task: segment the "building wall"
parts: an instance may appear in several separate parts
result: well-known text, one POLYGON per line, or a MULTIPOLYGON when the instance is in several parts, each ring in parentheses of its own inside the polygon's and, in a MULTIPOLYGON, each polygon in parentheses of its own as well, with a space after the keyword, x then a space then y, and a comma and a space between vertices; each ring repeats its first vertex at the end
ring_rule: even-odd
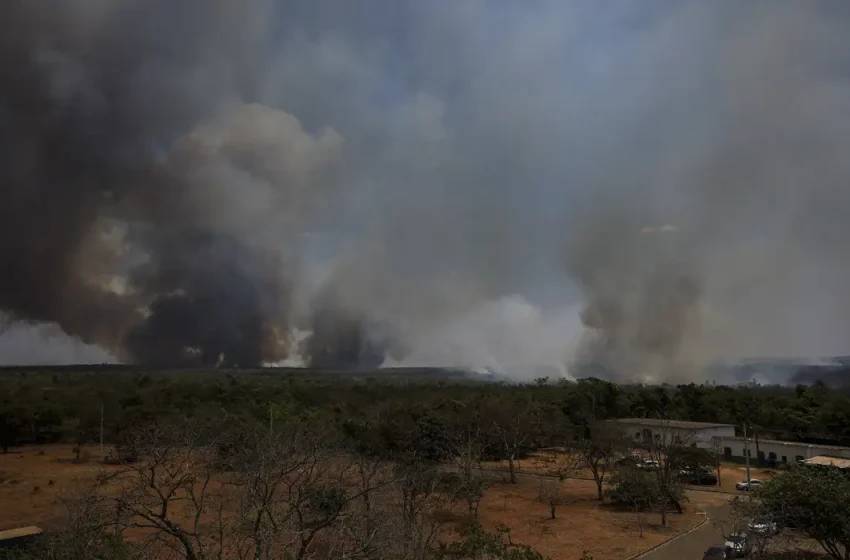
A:
MULTIPOLYGON (((629 438, 639 444, 646 437, 654 437, 666 432, 668 440, 678 437, 689 444, 695 443, 697 447, 710 449, 714 446, 713 442, 715 438, 732 437, 735 435, 733 426, 722 426, 706 428, 692 429, 684 429, 672 428, 664 430, 657 427, 653 427, 640 424, 633 424, 623 423, 622 425, 629 438)), ((665 443, 669 444, 670 440, 665 443)))
MULTIPOLYGON (((656 427, 622 422, 621 426, 628 437, 637 444, 641 443, 645 437, 653 437, 666 431, 669 439, 679 437, 688 444, 695 443, 697 447, 717 451, 721 454, 736 460, 744 461, 744 440, 735 437, 735 426, 720 426, 687 430, 672 428, 665 430, 656 427)), ((760 441, 758 451, 762 453, 765 461, 769 461, 774 458, 777 463, 785 462, 790 463, 822 455, 850 459, 850 448, 842 448, 785 442, 760 441)), ((749 444, 750 458, 755 461, 758 457, 754 439, 751 438, 749 444)))
MULTIPOLYGON (((792 442, 775 443, 759 441, 758 451, 764 454, 764 460, 772 460, 771 453, 775 454, 775 460, 780 463, 784 462, 791 463, 801 460, 823 455, 850 459, 850 448, 835 448, 812 445, 796 444, 792 442)), ((739 439, 732 440, 727 439, 722 441, 723 450, 726 455, 727 448, 731 449, 731 457, 736 458, 744 458, 744 441, 739 439)), ((754 440, 752 438, 749 443, 750 459, 757 459, 757 452, 754 440)))

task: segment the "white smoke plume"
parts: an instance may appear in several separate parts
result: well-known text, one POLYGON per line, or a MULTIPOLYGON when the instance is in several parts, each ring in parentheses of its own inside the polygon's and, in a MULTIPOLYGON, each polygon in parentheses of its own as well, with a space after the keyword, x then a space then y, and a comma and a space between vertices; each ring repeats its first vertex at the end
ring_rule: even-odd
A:
POLYGON ((571 362, 599 362, 613 378, 699 379, 702 365, 722 357, 847 354, 850 226, 843 216, 850 194, 850 4, 826 0, 599 1, 573 0, 421 2, 414 0, 378 0, 367 5, 333 0, 250 0, 237 5, 223 1, 16 0, 0 27, 0 123, 11 123, 0 137, 0 161, 15 171, 0 191, 11 203, 16 243, 0 242, 1 255, 15 271, 0 303, 16 319, 59 323, 68 334, 132 357, 154 350, 171 357, 184 343, 275 363, 298 354, 279 332, 313 328, 317 310, 345 318, 345 336, 322 331, 315 348, 351 349, 372 322, 390 329, 406 351, 383 362, 487 368, 508 372, 555 364, 567 376, 571 362), (111 275, 116 256, 91 240, 91 223, 133 218, 127 244, 160 264, 179 262, 197 243, 174 243, 181 220, 275 258, 225 261, 227 275, 204 263, 171 282, 138 274, 129 264, 133 297, 104 297, 79 278, 80 265, 111 275), (167 345, 171 331, 145 322, 133 345, 113 334, 140 331, 134 309, 187 287, 228 303, 211 314, 192 307, 190 326, 228 321, 248 301, 255 310, 235 317, 243 327, 167 345), (39 211, 74 176, 81 211, 52 214, 39 211), (18 107, 32 97, 19 79, 20 59, 42 74, 37 107, 18 107), (80 152, 82 163, 61 158, 48 178, 24 161, 80 152), (243 290, 274 275, 274 289, 243 290), (37 264, 32 255, 50 255, 57 266, 37 264), (241 348, 248 330, 261 348, 241 348), (197 277, 226 277, 211 289, 197 277), (112 190, 112 203, 101 203, 103 190, 112 190))

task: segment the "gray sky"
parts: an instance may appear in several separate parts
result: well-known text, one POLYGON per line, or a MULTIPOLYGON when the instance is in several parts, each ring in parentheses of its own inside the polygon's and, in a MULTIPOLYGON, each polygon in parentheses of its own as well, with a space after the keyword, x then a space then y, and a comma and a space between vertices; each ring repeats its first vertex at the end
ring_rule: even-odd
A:
MULTIPOLYGON (((564 363, 582 343, 579 310, 596 300, 615 301, 625 316, 605 338, 626 361, 647 374, 723 356, 848 354, 850 262, 846 252, 850 226, 844 216, 850 197, 850 3, 839 0, 533 1, 246 1, 235 11, 227 1, 185 1, 176 10, 156 1, 141 9, 121 46, 138 53, 126 82, 152 121, 143 138, 168 157, 184 137, 274 137, 266 157, 280 157, 282 169, 269 184, 219 173, 214 190, 204 184, 193 207, 206 222, 297 255, 299 266, 286 271, 296 288, 292 310, 304 309, 320 278, 335 278, 343 305, 392 321, 407 339, 411 359, 441 365, 564 363), (261 116, 245 131, 222 116, 247 102, 298 120, 265 136, 257 132, 261 116), (661 311, 670 299, 656 294, 668 269, 690 277, 700 294, 685 310, 661 311), (151 42, 180 49, 180 59, 158 58, 151 42), (634 342, 643 336, 665 337, 663 353, 634 342), (306 243, 292 231, 321 232, 322 242, 306 243), (676 231, 640 234, 642 227, 674 224, 676 231), (192 107, 173 100, 194 99, 192 107)), ((70 0, 55 17, 80 36, 100 34, 142 3, 132 0, 92 3, 70 0)), ((48 59, 58 87, 81 88, 88 62, 72 63, 75 51, 48 59)), ((57 342, 40 337, 33 347, 46 348, 57 342)), ((0 363, 22 359, 5 350, 0 363)))

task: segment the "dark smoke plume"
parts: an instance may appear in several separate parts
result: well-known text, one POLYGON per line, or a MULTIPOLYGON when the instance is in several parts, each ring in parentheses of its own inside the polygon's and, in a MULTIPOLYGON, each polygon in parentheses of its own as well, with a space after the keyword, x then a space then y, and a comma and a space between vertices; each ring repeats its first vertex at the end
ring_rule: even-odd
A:
POLYGON ((232 238, 208 233, 192 235, 184 233, 174 238, 157 253, 156 271, 141 284, 143 298, 150 300, 150 316, 128 332, 124 345, 134 362, 164 365, 186 364, 216 365, 226 360, 227 364, 254 366, 266 360, 283 358, 285 347, 278 348, 277 334, 273 328, 274 322, 285 315, 286 306, 278 282, 281 262, 241 244, 232 238))
POLYGON ((840 0, 702 0, 475 2, 287 0, 5 0, 0 21, 0 321, 52 325, 127 362, 254 365, 291 356, 296 339, 313 327, 304 362, 318 364, 376 364, 385 350, 403 342, 404 365, 458 365, 530 378, 541 364, 570 376, 574 360, 601 363, 610 378, 705 380, 704 364, 746 357, 842 355, 850 342, 850 223, 845 216, 850 200, 850 3, 840 0), (315 291, 333 285, 333 298, 315 291))
POLYGON ((325 172, 339 142, 332 130, 312 138, 290 114, 240 100, 250 96, 250 74, 223 79, 219 72, 248 72, 247 52, 257 10, 232 9, 224 2, 12 0, 4 5, 0 49, 0 207, 0 308, 14 320, 57 323, 67 333, 108 349, 127 362, 164 365, 233 364, 252 366, 287 355, 289 274, 283 256, 299 216, 310 212, 310 203, 327 183, 325 172))
POLYGON ((309 367, 342 369, 363 368, 375 368, 383 364, 387 356, 397 360, 403 359, 407 351, 390 325, 383 325, 359 312, 345 309, 339 300, 333 287, 327 287, 319 293, 313 306, 310 328, 311 333, 302 343, 300 350, 309 367))

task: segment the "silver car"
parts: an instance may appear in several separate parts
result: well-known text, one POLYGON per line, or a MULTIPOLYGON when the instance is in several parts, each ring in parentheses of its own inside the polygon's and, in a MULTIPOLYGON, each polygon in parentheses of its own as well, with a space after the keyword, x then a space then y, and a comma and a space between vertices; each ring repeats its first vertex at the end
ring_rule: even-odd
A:
POLYGON ((752 477, 749 481, 741 481, 736 483, 736 489, 742 491, 747 491, 759 488, 762 484, 760 480, 752 477))
POLYGON ((756 517, 748 525, 750 532, 754 534, 763 535, 778 534, 779 532, 778 524, 767 517, 756 517))
POLYGON ((737 557, 746 555, 750 552, 750 548, 746 532, 729 535, 726 540, 725 547, 732 552, 733 555, 737 557))

